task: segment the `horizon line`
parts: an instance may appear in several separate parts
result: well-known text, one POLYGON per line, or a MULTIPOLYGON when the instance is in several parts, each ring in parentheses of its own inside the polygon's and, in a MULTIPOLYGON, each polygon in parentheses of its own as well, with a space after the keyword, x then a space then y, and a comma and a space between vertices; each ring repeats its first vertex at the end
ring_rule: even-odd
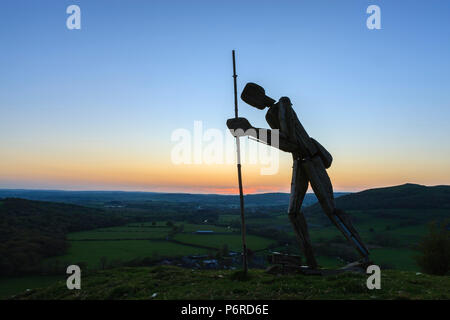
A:
MULTIPOLYGON (((154 191, 132 190, 119 190, 115 189, 99 190, 92 189, 88 190, 74 189, 50 189, 28 188, 0 188, 0 191, 33 191, 56 192, 104 192, 133 193, 143 193, 166 194, 179 194, 202 195, 208 195, 231 196, 237 196, 240 194, 238 192, 234 193, 213 193, 191 192, 168 192, 154 191)), ((335 193, 355 193, 375 189, 408 185, 408 184, 413 185, 428 187, 450 186, 450 185, 441 184, 437 185, 427 185, 415 183, 405 183, 397 185, 391 185, 379 187, 371 187, 363 189, 356 191, 332 191, 335 193)), ((247 193, 243 195, 274 194, 288 194, 291 192, 285 192, 275 191, 273 192, 261 192, 247 193)), ((314 192, 306 192, 309 194, 314 194, 314 192)))

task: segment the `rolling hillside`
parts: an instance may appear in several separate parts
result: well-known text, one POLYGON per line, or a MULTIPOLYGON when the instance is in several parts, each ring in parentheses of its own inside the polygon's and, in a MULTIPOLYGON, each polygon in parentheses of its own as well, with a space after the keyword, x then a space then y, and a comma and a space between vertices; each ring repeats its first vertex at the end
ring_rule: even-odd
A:
MULTIPOLYGON (((0 274, 11 278, 3 278, 4 296, 8 296, 21 290, 45 285, 44 280, 53 281, 53 275, 40 278, 34 275, 41 270, 34 270, 29 266, 38 266, 42 260, 55 262, 65 257, 72 258, 71 263, 88 262, 95 267, 104 255, 113 266, 115 259, 122 258, 127 261, 137 257, 152 256, 161 247, 160 254, 169 255, 171 247, 176 255, 182 253, 181 244, 150 241, 153 237, 165 239, 172 228, 166 225, 167 220, 178 217, 171 211, 191 217, 205 215, 196 203, 207 203, 211 208, 209 214, 218 216, 217 222, 222 226, 208 225, 192 225, 184 220, 175 220, 178 227, 184 226, 185 230, 175 235, 175 240, 186 242, 191 253, 197 250, 196 245, 218 241, 215 245, 218 249, 229 241, 224 239, 232 236, 221 233, 234 231, 227 229, 238 217, 232 204, 238 197, 216 195, 162 194, 107 192, 106 194, 94 192, 73 193, 42 191, 47 197, 54 198, 62 194, 75 201, 94 203, 101 208, 106 201, 130 201, 130 206, 116 210, 88 208, 76 205, 8 198, 0 201, 0 274), (132 211, 132 219, 142 215, 140 222, 125 225, 123 219, 127 220, 132 204, 139 197, 145 198, 142 211, 132 211), (194 235, 193 230, 221 228, 215 236, 194 235), (28 280, 11 276, 28 273, 33 275, 28 280), (68 236, 72 244, 71 251, 67 249, 66 235, 70 232, 68 236), (147 207, 147 200, 156 206, 147 207), (76 232, 89 229, 95 229, 88 232, 76 232), (117 225, 122 227, 103 228, 117 225)), ((404 285, 424 278, 417 278, 415 272, 419 271, 414 259, 416 245, 426 231, 428 222, 450 218, 450 186, 427 187, 418 185, 407 184, 400 186, 368 190, 353 194, 344 195, 336 199, 337 205, 347 211, 352 217, 355 225, 363 239, 369 245, 373 260, 394 277, 404 278, 386 294, 384 298, 396 298, 404 285), (403 273, 407 269, 411 273, 403 273)), ((297 244, 286 247, 285 242, 294 236, 286 214, 288 194, 260 194, 246 196, 246 205, 259 204, 247 212, 247 226, 254 231, 259 228, 264 231, 261 236, 274 236, 266 233, 268 226, 286 234, 274 250, 297 250, 297 244)), ((311 229, 311 238, 319 259, 327 267, 336 267, 344 260, 353 262, 353 250, 347 251, 340 232, 329 221, 318 205, 315 204, 305 209, 311 229)), ((103 288, 92 287, 86 294, 85 298, 123 298, 122 291, 130 298, 145 298, 147 293, 144 287, 122 287, 120 273, 105 270, 105 274, 120 281, 112 284, 111 292, 97 291, 103 288)), ((49 291, 39 291, 23 298, 73 298, 55 287, 49 291)), ((228 284, 224 283, 225 288, 219 287, 207 297, 221 296, 228 298, 253 298, 248 293, 238 294, 228 292, 228 284)), ((304 279, 278 297, 302 298, 295 292, 301 292, 304 279)), ((338 286, 327 293, 313 292, 307 293, 313 298, 341 296, 338 286)), ((170 282, 164 285, 165 295, 160 292, 162 299, 176 298, 176 291, 170 282)), ((149 269, 137 268, 126 270, 127 277, 140 280, 139 272, 149 269)), ((406 298, 429 297, 413 286, 406 298)), ((355 292, 343 296, 354 298, 368 298, 359 286, 355 292)), ((202 283, 198 283, 191 297, 204 298, 202 283)), ((268 299, 273 297, 269 286, 256 296, 268 299)), ((255 269, 255 283, 259 283, 258 278, 272 282, 264 275, 255 269)), ((29 191, 32 197, 42 197, 41 191, 29 191)), ((225 270, 211 271, 212 275, 228 274, 225 270)), ((241 284, 232 282, 229 288, 234 291, 241 284)), ((240 246, 239 233, 233 235, 237 240, 236 251, 240 246)), ((439 284, 441 278, 425 278, 429 280, 439 284)), ((186 271, 176 271, 177 276, 184 277, 186 271)), ((441 297, 438 293, 433 291, 433 297, 441 297)), ((89 278, 96 282, 96 275, 89 278)), ((314 285, 321 286, 320 280, 314 285)))
MULTIPOLYGON (((432 221, 450 218, 450 186, 436 186, 430 187, 414 184, 406 184, 397 186, 365 190, 357 193, 345 195, 336 199, 336 204, 337 208, 343 209, 351 215, 355 223, 378 226, 384 220, 385 227, 390 230, 394 226, 420 226, 424 227, 432 221)), ((305 209, 306 214, 313 219, 319 219, 323 225, 329 225, 329 222, 323 213, 318 203, 315 204, 305 209)))
POLYGON ((123 224, 123 219, 111 214, 107 214, 101 210, 66 204, 36 201, 12 198, 0 200, 0 275, 10 275, 24 273, 35 272, 43 258, 63 254, 67 248, 65 236, 68 232, 71 232, 123 224))
MULTIPOLYGON (((364 210, 387 209, 450 209, 450 186, 436 186, 430 187, 414 184, 406 184, 398 186, 372 189, 371 189, 343 196, 336 199, 336 206, 345 210, 364 210)), ((308 209, 311 211, 317 211, 320 209, 317 203, 308 209)))

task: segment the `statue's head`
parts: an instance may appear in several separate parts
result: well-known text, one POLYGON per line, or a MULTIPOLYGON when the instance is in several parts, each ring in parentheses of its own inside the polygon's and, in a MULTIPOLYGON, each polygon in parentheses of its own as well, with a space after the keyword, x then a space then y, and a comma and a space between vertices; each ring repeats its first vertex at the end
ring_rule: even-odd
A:
POLYGON ((264 88, 254 83, 247 83, 241 95, 241 99, 248 104, 254 107, 262 110, 267 107, 271 107, 275 102, 275 100, 265 95, 265 91, 264 88))

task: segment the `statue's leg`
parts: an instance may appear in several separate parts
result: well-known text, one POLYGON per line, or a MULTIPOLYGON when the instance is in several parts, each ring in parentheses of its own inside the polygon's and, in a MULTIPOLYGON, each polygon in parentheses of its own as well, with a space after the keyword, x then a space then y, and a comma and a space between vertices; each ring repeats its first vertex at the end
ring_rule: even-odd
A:
POLYGON ((343 211, 335 208, 335 204, 332 185, 322 161, 317 155, 311 159, 303 160, 302 163, 302 168, 306 171, 312 187, 322 208, 329 218, 357 250, 362 256, 367 257, 369 253, 368 250, 362 241, 357 231, 353 226, 349 216, 343 211))
POLYGON ((312 268, 317 268, 317 263, 315 258, 310 240, 306 221, 301 209, 302 204, 308 187, 308 179, 306 173, 302 169, 300 160, 294 160, 291 186, 290 201, 288 213, 289 213, 289 218, 291 222, 298 241, 305 256, 307 264, 312 268))

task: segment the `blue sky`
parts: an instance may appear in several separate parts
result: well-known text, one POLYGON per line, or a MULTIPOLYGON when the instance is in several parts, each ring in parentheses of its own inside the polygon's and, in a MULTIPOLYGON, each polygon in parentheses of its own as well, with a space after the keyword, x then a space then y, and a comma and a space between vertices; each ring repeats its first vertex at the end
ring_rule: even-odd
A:
MULTIPOLYGON (((249 81, 260 83, 272 97, 289 96, 300 119, 309 133, 327 147, 336 158, 332 173, 339 189, 348 190, 407 182, 430 184, 449 184, 450 86, 450 1, 110 1, 2 1, 0 13, 0 153, 0 187, 128 189, 153 190, 158 184, 98 178, 92 173, 109 163, 118 176, 127 176, 131 167, 167 168, 166 162, 170 161, 171 133, 176 128, 191 129, 195 120, 202 120, 206 127, 225 129, 225 119, 233 116, 231 49, 237 49, 239 90, 249 81), (65 9, 73 3, 81 7, 82 30, 67 30, 65 9), (381 7, 381 30, 368 30, 366 9, 371 3, 381 7)), ((264 114, 240 102, 240 113, 256 126, 265 127, 264 114)), ((289 157, 282 161, 288 167, 281 177, 265 178, 263 184, 279 187, 289 181, 289 157)), ((167 184, 164 190, 190 190, 193 177, 186 174, 184 178, 167 184)), ((235 180, 223 180, 210 186, 226 187, 235 180)))

